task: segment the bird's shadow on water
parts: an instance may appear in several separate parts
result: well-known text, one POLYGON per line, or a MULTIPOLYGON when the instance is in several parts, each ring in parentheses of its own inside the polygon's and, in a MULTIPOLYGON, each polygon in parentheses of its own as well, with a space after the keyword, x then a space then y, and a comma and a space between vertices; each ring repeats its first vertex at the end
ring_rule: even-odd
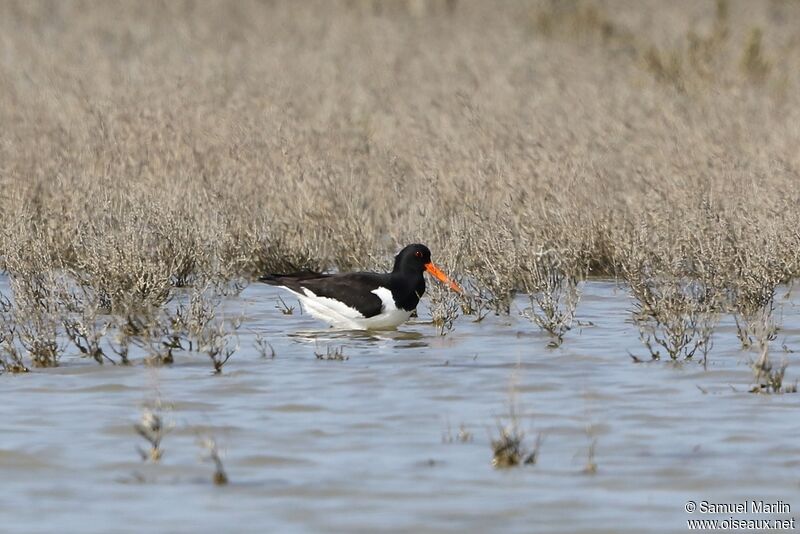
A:
POLYGON ((408 348, 420 348, 429 346, 425 335, 419 332, 398 330, 375 331, 355 330, 342 330, 331 328, 327 329, 301 330, 287 335, 295 341, 303 344, 336 343, 344 344, 349 343, 364 344, 394 342, 394 346, 399 349, 408 348))

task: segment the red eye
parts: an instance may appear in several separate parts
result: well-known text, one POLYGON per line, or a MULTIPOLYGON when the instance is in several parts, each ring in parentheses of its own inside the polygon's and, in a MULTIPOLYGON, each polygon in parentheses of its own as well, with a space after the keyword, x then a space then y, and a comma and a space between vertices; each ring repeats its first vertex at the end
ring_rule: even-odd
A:
POLYGON ((415 254, 416 257, 421 258, 422 258, 423 254, 421 251, 416 251, 415 254))

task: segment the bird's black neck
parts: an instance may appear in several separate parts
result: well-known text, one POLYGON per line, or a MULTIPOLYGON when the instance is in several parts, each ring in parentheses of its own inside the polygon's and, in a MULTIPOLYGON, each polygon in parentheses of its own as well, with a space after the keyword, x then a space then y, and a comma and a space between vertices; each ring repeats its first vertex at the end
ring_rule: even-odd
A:
POLYGON ((397 306, 407 311, 411 311, 415 309, 425 291, 425 281, 422 272, 407 272, 395 270, 390 275, 392 295, 397 306))

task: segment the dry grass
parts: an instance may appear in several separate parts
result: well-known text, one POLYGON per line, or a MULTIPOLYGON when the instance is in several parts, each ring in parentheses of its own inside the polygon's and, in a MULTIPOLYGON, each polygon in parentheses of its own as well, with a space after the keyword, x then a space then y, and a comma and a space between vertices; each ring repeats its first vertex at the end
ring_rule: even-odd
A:
MULTIPOLYGON (((147 337, 154 361, 170 361, 172 342, 162 314, 181 286, 235 291, 255 274, 305 268, 388 268, 392 253, 408 242, 425 242, 462 280, 470 295, 459 303, 466 314, 507 313, 517 290, 531 294, 531 318, 560 343, 569 329, 577 302, 576 284, 587 276, 619 276, 631 283, 648 339, 674 357, 687 357, 704 346, 706 317, 729 312, 741 319, 743 340, 753 337, 747 325, 770 304, 776 286, 800 273, 800 155, 800 45, 793 30, 800 21, 800 4, 787 2, 587 1, 583 2, 369 1, 250 2, 163 2, 159 3, 5 1, 0 12, 0 261, 12 279, 12 342, 2 342, 5 368, 58 364, 64 328, 80 352, 99 361, 126 362, 128 344, 147 337), (69 313, 60 294, 78 287, 92 297, 69 313), (107 328, 117 350, 99 352, 95 340, 107 328), (703 286, 703 298, 678 288, 703 286), (654 301, 638 288, 651 285, 654 301)), ((434 294, 434 318, 444 334, 457 311, 453 295, 434 294)))

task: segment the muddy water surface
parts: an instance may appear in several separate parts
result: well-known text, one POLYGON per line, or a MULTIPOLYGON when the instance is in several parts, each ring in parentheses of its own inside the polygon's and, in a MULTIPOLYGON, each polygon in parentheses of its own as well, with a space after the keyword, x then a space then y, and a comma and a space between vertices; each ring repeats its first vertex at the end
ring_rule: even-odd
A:
MULTIPOLYGON (((68 352, 59 368, 0 378, 0 532, 378 532, 684 532, 689 518, 729 517, 685 513, 687 500, 727 503, 781 499, 800 513, 800 394, 750 395, 752 352, 740 351, 731 320, 721 321, 707 371, 700 364, 633 363, 627 352, 645 356, 634 326, 628 322, 630 304, 625 292, 606 282, 587 283, 577 315, 584 326, 571 331, 560 349, 546 349, 547 339, 519 313, 527 302, 519 297, 510 317, 488 317, 480 324, 463 317, 445 338, 421 317, 396 333, 370 336, 331 332, 306 314, 283 315, 276 307, 278 288, 255 284, 224 304, 229 313, 245 313, 238 351, 217 377, 205 356, 182 354, 170 368, 99 366, 68 352), (539 432, 544 436, 537 465, 500 471, 491 467, 490 437, 497 434, 497 420, 507 418, 512 387, 520 423, 531 445, 539 432), (142 462, 136 448, 145 444, 132 428, 145 406, 157 403, 171 430, 163 440, 164 459, 157 465, 142 462), (231 484, 221 488, 211 484, 212 466, 203 460, 199 440, 213 436, 221 447, 231 484), (263 358, 255 348, 256 333, 269 340, 276 358, 263 358), (583 474, 591 441, 596 440, 596 475, 583 474), (347 361, 321 361, 314 354, 341 347, 347 361), (465 443, 457 436, 462 425, 469 435, 465 443)), ((783 326, 772 355, 789 361, 788 381, 800 376, 800 354, 784 353, 779 346, 800 349, 800 298, 781 304, 783 326)), ((7 281, 0 278, 0 289, 7 293, 7 281)))

